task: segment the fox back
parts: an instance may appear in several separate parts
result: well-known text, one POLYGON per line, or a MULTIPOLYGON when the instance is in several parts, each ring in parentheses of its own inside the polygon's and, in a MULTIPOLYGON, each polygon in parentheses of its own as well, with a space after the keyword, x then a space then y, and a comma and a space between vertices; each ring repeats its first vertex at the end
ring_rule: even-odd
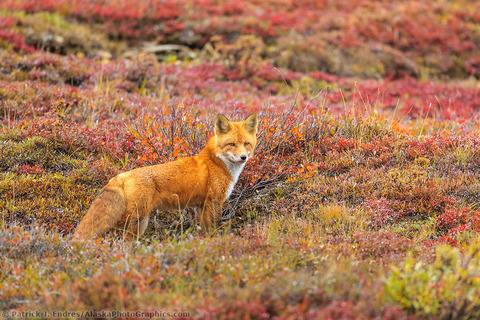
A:
POLYGON ((147 227, 150 214, 154 210, 180 210, 190 207, 196 208, 202 229, 209 233, 215 230, 221 217, 223 203, 230 195, 247 161, 252 157, 256 144, 257 116, 254 114, 239 122, 230 122, 224 115, 218 115, 215 122, 215 134, 208 142, 204 149, 196 156, 182 158, 172 162, 139 168, 119 174, 110 180, 94 201, 75 231, 75 237, 86 238, 101 235, 113 228, 125 230, 128 237, 142 235, 147 227))

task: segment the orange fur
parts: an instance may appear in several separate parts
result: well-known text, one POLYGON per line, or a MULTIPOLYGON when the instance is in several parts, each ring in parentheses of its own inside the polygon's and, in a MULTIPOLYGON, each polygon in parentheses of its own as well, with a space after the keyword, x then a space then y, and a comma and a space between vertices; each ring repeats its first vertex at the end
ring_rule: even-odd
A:
POLYGON ((202 229, 210 233, 217 225, 221 217, 223 203, 230 194, 244 165, 252 155, 256 144, 257 116, 253 114, 241 122, 231 122, 224 116, 218 114, 215 124, 215 134, 209 141, 203 150, 197 156, 182 158, 172 162, 134 169, 120 174, 111 179, 94 201, 75 231, 75 236, 82 238, 88 238, 101 235, 115 227, 127 230, 130 237, 136 235, 141 236, 147 227, 150 214, 155 209, 165 210, 184 209, 188 207, 197 208, 202 229))

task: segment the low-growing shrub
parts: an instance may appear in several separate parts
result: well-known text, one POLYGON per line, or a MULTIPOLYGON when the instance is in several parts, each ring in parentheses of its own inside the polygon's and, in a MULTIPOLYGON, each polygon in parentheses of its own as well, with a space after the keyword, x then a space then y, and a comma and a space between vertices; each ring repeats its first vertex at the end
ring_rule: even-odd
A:
POLYGON ((400 266, 392 266, 392 272, 385 280, 385 287, 386 299, 397 303, 406 310, 421 317, 434 317, 442 319, 477 319, 480 315, 480 277, 478 273, 480 266, 480 243, 472 244, 463 254, 456 248, 445 246, 437 247, 436 259, 432 263, 420 261, 411 256, 400 266))

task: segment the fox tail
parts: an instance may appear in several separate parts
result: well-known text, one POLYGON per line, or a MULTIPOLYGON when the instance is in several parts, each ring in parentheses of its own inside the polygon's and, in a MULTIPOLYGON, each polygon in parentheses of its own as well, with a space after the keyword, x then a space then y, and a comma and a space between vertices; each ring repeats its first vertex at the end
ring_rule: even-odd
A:
POLYGON ((75 238, 85 239, 103 235, 107 231, 115 227, 125 214, 126 210, 126 202, 123 190, 123 188, 113 181, 111 181, 102 189, 100 193, 94 201, 84 217, 79 224, 74 234, 75 238))

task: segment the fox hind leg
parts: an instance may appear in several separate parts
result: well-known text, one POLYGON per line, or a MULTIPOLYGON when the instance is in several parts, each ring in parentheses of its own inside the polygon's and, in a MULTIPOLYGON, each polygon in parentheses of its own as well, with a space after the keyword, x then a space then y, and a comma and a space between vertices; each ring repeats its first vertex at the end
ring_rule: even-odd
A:
POLYGON ((139 221, 139 236, 142 236, 144 233, 148 225, 149 221, 149 216, 148 216, 146 217, 145 217, 139 221))
POLYGON ((125 228, 126 238, 130 239, 134 239, 143 235, 148 225, 149 220, 149 216, 144 217, 140 217, 138 218, 130 216, 131 221, 127 221, 126 225, 122 226, 125 228))
POLYGON ((203 231, 208 233, 212 233, 217 228, 219 223, 221 219, 222 209, 222 204, 223 203, 211 200, 204 203, 203 207, 197 208, 200 213, 200 225, 203 231))

